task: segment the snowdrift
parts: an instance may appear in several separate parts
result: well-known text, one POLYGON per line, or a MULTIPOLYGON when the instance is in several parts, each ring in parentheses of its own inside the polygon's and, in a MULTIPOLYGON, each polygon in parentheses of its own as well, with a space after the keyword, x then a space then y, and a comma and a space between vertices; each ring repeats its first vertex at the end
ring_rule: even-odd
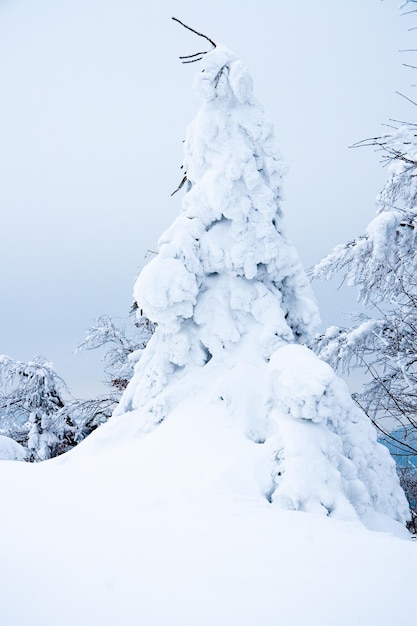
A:
POLYGON ((351 626, 356 623, 386 625, 412 623, 415 613, 416 544, 385 533, 369 531, 358 522, 333 519, 321 515, 283 510, 259 494, 259 478, 254 471, 262 465, 261 447, 247 439, 224 411, 207 403, 207 395, 184 399, 180 409, 149 434, 134 438, 133 420, 111 422, 67 455, 36 465, 4 461, 0 463, 0 488, 3 500, 0 522, 0 585, 1 623, 10 626, 90 626, 95 623, 104 626, 145 624, 149 626, 258 626, 305 626, 351 626))

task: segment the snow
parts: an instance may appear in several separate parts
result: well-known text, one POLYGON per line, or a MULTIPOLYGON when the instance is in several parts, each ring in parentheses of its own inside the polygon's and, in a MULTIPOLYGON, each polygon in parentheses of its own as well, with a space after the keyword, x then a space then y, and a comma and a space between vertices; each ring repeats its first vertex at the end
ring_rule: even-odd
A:
POLYGON ((28 450, 12 439, 6 436, 0 435, 0 460, 20 461, 24 461, 28 454, 28 450))
MULTIPOLYGON (((408 506, 397 479, 394 463, 386 448, 377 442, 376 432, 367 418, 354 403, 344 382, 334 374, 333 370, 305 347, 297 345, 282 346, 267 363, 256 345, 257 336, 241 341, 241 346, 219 363, 214 358, 204 366, 177 378, 160 391, 151 412, 142 407, 115 416, 89 440, 88 446, 99 441, 107 445, 122 434, 124 438, 144 437, 146 447, 157 440, 156 431, 162 429, 171 433, 171 445, 180 438, 181 447, 174 452, 181 458, 187 458, 189 447, 198 453, 191 461, 192 477, 178 476, 177 483, 183 489, 201 493, 209 480, 206 475, 215 475, 217 488, 223 491, 230 481, 251 498, 270 501, 275 506, 293 510, 308 511, 344 520, 361 521, 374 527, 378 520, 379 528, 395 528, 401 535, 408 515, 408 506), (187 419, 187 430, 180 425, 187 419), (202 478, 196 470, 197 466, 204 474, 202 478), (147 444, 148 432, 153 436, 147 444)), ((175 481, 175 465, 172 459, 166 470, 175 481)), ((151 457, 158 459, 158 451, 152 449, 151 457)), ((163 469, 163 486, 166 480, 163 469)))
POLYGON ((415 614, 416 544, 385 533, 371 532, 355 521, 344 522, 314 514, 283 510, 259 496, 257 480, 249 481, 248 449, 263 449, 242 435, 240 429, 199 395, 185 399, 180 409, 150 434, 135 438, 127 423, 125 433, 117 424, 109 422, 67 455, 35 465, 0 462, 2 513, 0 520, 0 595, 2 623, 8 626, 68 626, 115 625, 196 626, 229 625, 296 626, 351 626, 355 624, 411 624, 415 614))

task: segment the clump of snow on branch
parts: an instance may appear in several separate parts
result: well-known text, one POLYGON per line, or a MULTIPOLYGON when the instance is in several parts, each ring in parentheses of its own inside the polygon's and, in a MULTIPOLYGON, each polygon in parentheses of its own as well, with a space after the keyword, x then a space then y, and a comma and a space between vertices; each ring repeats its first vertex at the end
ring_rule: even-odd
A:
POLYGON ((271 398, 271 420, 276 427, 280 443, 278 455, 279 461, 274 477, 275 486, 272 496, 273 501, 291 509, 320 512, 341 518, 351 518, 355 511, 364 520, 374 511, 402 521, 408 518, 408 505, 398 486, 394 462, 385 448, 377 443, 376 432, 362 412, 354 403, 344 382, 338 378, 330 367, 303 346, 287 346, 277 351, 271 360, 269 368, 273 394, 271 398))

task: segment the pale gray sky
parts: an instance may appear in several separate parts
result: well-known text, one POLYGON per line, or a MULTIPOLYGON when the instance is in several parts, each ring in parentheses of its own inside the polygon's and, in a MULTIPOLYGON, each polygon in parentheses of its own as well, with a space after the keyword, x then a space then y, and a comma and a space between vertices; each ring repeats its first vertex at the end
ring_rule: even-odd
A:
MULTIPOLYGON (((385 132, 381 124, 392 118, 410 119, 410 107, 395 91, 407 92, 413 76, 400 64, 407 59, 397 50, 412 47, 411 19, 399 16, 398 0, 316 0, 212 0, 208 3, 188 0, 147 2, 123 0, 0 0, 0 209, 2 221, 0 255, 1 312, 0 325, 0 352, 23 361, 41 353, 52 361, 75 394, 92 395, 100 389, 101 370, 97 356, 71 353, 93 320, 100 315, 126 316, 132 301, 132 286, 148 249, 155 249, 157 239, 181 208, 181 193, 169 197, 180 181, 181 151, 185 128, 200 106, 191 92, 195 65, 181 66, 177 56, 197 51, 205 43, 170 20, 172 14, 228 46, 245 61, 253 76, 256 94, 274 123, 277 139, 289 168, 284 208, 288 232, 307 268, 338 244, 361 233, 374 214, 374 199, 387 177, 372 149, 350 150, 350 143, 385 132)), ((316 290, 325 324, 341 320, 341 311, 353 306, 340 291, 317 285, 316 290)))

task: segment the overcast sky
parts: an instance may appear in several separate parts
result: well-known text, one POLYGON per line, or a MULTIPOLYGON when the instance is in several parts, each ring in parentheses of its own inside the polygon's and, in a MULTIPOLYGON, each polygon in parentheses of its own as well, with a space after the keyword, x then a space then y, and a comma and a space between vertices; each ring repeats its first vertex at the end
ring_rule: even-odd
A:
MULTIPOLYGON (((395 90, 410 94, 411 73, 400 65, 412 61, 397 50, 413 47, 410 17, 401 17, 397 0, 297 0, 212 0, 205 2, 187 0, 146 2, 138 0, 0 0, 0 208, 2 221, 0 255, 1 306, 0 352, 25 361, 40 353, 52 361, 75 394, 92 395, 100 390, 101 371, 98 356, 72 353, 95 318, 104 313, 125 318, 131 305, 133 282, 157 240, 181 209, 181 193, 169 197, 181 180, 180 166, 185 128, 200 106, 191 91, 196 65, 182 66, 177 56, 197 51, 205 43, 170 20, 172 14, 230 48, 244 60, 253 75, 255 92, 274 123, 277 140, 290 170, 285 182, 287 231, 307 268, 337 245, 361 233, 375 213, 375 198, 387 175, 372 149, 348 149, 353 142, 385 132, 383 125, 389 118, 410 119, 413 111, 395 90)), ((354 305, 333 287, 316 287, 324 323, 341 322, 341 312, 354 305)))

